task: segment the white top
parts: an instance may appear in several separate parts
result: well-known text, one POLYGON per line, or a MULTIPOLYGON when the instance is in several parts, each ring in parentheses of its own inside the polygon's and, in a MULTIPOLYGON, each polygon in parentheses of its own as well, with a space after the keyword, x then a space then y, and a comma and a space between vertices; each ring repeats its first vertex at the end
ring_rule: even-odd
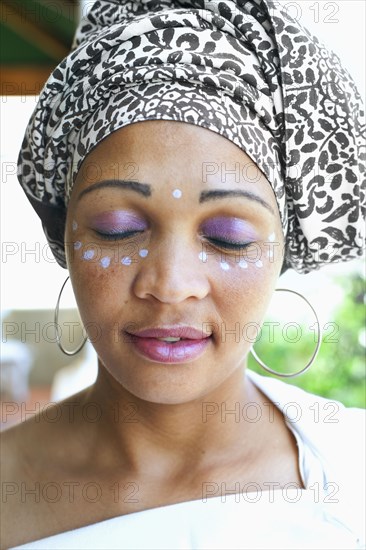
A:
MULTIPOLYGON (((246 370, 252 381, 284 414, 287 426, 294 433, 299 449, 299 467, 305 490, 290 485, 284 489, 273 488, 262 492, 248 488, 240 493, 223 496, 211 496, 206 499, 183 502, 120 516, 9 549, 45 550, 84 549, 153 550, 246 549, 250 550, 281 549, 348 550, 365 549, 365 410, 355 408, 346 408, 343 404, 314 395, 278 380, 246 370)), ((248 420, 254 418, 253 411, 248 410, 248 420)))

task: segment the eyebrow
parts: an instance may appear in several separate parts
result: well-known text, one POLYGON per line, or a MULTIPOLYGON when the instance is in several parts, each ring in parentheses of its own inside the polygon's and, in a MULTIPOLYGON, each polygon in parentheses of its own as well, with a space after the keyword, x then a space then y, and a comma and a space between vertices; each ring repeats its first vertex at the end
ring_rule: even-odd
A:
POLYGON ((131 190, 145 197, 151 196, 151 185, 134 181, 120 180, 105 180, 100 182, 96 183, 85 189, 78 195, 77 199, 78 201, 85 195, 90 192, 103 188, 122 188, 131 190))
POLYGON ((210 190, 201 192, 199 201, 200 203, 212 200, 229 197, 244 197, 256 202, 260 204, 267 209, 274 215, 275 213, 271 205, 263 199, 254 193, 249 191, 241 190, 222 190, 218 189, 216 190, 210 190))
MULTIPOLYGON (((93 191, 104 188, 121 188, 131 190, 145 197, 150 197, 152 193, 151 188, 149 184, 126 180, 117 180, 113 179, 111 180, 104 180, 96 183, 85 189, 78 195, 77 200, 78 201, 85 195, 93 191)), ((274 215, 275 214, 272 206, 259 196, 252 192, 243 190, 235 190, 217 189, 215 190, 209 190, 200 192, 199 203, 203 203, 212 200, 230 197, 244 197, 260 204, 267 209, 274 215)))

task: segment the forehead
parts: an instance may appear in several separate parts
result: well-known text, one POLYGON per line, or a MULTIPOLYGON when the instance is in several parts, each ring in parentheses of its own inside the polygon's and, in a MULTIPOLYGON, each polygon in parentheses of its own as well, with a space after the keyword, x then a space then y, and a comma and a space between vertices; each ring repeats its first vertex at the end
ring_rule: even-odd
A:
POLYGON ((277 211, 277 203, 270 183, 258 167, 246 153, 232 142, 220 134, 193 124, 163 120, 150 120, 131 124, 115 131, 94 147, 84 160, 76 178, 75 187, 80 191, 104 179, 116 179, 137 181, 149 183, 153 190, 161 191, 170 186, 194 190, 198 193, 211 188, 220 188, 241 189, 255 192, 270 204, 277 211))

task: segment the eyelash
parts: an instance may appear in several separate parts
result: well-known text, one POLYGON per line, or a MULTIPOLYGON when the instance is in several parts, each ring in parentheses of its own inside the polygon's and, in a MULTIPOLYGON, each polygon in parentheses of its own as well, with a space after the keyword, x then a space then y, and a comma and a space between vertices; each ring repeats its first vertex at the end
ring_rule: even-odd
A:
POLYGON ((126 239, 132 236, 144 232, 142 231, 132 230, 123 233, 115 232, 105 233, 97 231, 95 231, 98 236, 105 240, 112 241, 114 241, 126 239))
MULTIPOLYGON (((213 245, 223 249, 230 250, 242 250, 246 248, 253 243, 250 242, 246 243, 237 243, 230 241, 225 241, 218 239, 205 237, 213 245)), ((97 231, 96 232, 98 236, 105 240, 114 241, 126 239, 132 236, 144 232, 142 231, 131 231, 126 232, 122 233, 105 233, 97 231)))
POLYGON ((212 238, 208 238, 206 237, 209 242, 214 245, 220 248, 222 248, 228 250, 242 250, 246 248, 253 243, 250 242, 246 243, 237 243, 229 241, 223 241, 218 239, 212 238))

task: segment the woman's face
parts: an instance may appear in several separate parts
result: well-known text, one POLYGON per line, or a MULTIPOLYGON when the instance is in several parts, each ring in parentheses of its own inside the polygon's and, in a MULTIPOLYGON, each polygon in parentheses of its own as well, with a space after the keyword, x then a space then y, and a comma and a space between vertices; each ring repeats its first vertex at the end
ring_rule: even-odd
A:
POLYGON ((283 235, 276 201, 269 183, 246 154, 227 139, 213 132, 190 124, 166 121, 147 121, 132 124, 113 133, 96 147, 84 160, 70 198, 65 235, 68 266, 81 317, 102 364, 113 379, 138 398, 157 403, 176 404, 202 398, 229 378, 237 368, 245 366, 245 358, 257 334, 280 272, 283 258, 283 235), (175 343, 161 341, 154 337, 180 336, 185 339, 175 343), (165 333, 150 333, 144 337, 135 333, 154 328, 167 329, 165 333), (199 331, 193 335, 178 327, 190 327, 199 331))

